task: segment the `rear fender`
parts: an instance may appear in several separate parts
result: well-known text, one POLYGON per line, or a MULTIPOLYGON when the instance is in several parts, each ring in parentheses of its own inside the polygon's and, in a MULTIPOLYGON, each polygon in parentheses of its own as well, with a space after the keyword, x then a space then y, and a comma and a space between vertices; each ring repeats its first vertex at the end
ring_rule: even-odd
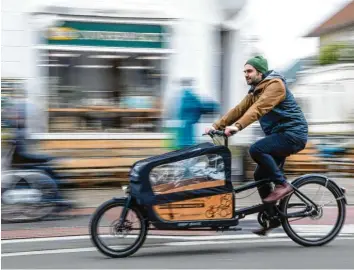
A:
POLYGON ((317 174, 306 174, 294 180, 291 184, 295 186, 299 183, 305 179, 312 178, 321 178, 327 181, 327 183, 333 185, 337 191, 340 195, 340 199, 343 199, 346 205, 348 205, 347 200, 345 196, 346 190, 345 188, 339 186, 334 180, 330 179, 323 175, 317 174))

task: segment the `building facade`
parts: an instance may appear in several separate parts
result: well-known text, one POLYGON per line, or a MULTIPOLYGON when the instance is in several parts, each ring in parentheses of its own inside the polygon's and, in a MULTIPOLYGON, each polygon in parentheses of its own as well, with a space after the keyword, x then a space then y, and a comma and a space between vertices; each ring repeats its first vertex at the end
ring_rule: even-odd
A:
POLYGON ((192 78, 195 83, 195 90, 200 96, 210 98, 222 104, 222 112, 226 111, 242 99, 247 90, 243 77, 242 68, 247 58, 247 44, 242 43, 240 31, 239 15, 246 1, 187 0, 144 0, 105 1, 3 0, 2 5, 2 79, 9 78, 23 80, 27 98, 29 102, 27 122, 30 134, 41 134, 45 136, 56 134, 74 134, 90 132, 98 135, 109 132, 121 136, 128 132, 158 135, 163 133, 162 126, 163 119, 179 86, 179 79, 192 78))

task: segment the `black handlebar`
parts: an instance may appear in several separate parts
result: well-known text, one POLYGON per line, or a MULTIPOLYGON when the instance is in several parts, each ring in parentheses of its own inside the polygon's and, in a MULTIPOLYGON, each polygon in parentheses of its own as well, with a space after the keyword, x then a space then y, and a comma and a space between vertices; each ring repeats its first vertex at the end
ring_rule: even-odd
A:
POLYGON ((213 135, 217 135, 220 136, 227 137, 224 132, 223 130, 211 130, 207 133, 203 134, 204 135, 208 135, 212 137, 213 135))
MULTIPOLYGON (((222 136, 226 138, 229 136, 226 136, 225 131, 223 130, 211 130, 207 133, 202 134, 204 135, 208 135, 212 137, 215 135, 222 136)), ((233 135, 236 133, 234 132, 230 133, 233 135)))
POLYGON ((205 135, 209 135, 212 139, 214 136, 215 135, 224 137, 224 144, 227 148, 228 146, 228 137, 224 132, 224 130, 213 130, 211 129, 208 133, 204 133, 203 136, 205 135))

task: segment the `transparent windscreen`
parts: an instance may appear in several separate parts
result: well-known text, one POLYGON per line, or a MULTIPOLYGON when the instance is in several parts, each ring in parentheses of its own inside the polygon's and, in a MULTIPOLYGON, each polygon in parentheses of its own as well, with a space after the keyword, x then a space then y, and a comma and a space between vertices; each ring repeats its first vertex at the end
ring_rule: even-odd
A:
POLYGON ((206 188, 210 187, 223 186, 225 183, 225 171, 223 158, 219 155, 212 154, 195 157, 180 161, 162 165, 155 168, 151 171, 149 178, 154 194, 162 194, 206 188))

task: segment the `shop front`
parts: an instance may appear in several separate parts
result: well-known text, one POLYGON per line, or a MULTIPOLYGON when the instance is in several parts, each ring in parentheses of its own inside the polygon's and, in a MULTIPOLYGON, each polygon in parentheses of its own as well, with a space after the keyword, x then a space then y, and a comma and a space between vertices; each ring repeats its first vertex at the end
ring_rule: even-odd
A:
POLYGON ((162 100, 167 75, 165 69, 166 64, 172 51, 168 43, 170 28, 167 24, 152 23, 147 20, 136 23, 132 20, 109 22, 109 20, 86 21, 75 17, 58 18, 54 24, 43 31, 38 48, 38 58, 36 66, 40 71, 41 80, 47 84, 48 121, 48 132, 74 133, 79 132, 105 132, 118 133, 161 132, 162 100))

